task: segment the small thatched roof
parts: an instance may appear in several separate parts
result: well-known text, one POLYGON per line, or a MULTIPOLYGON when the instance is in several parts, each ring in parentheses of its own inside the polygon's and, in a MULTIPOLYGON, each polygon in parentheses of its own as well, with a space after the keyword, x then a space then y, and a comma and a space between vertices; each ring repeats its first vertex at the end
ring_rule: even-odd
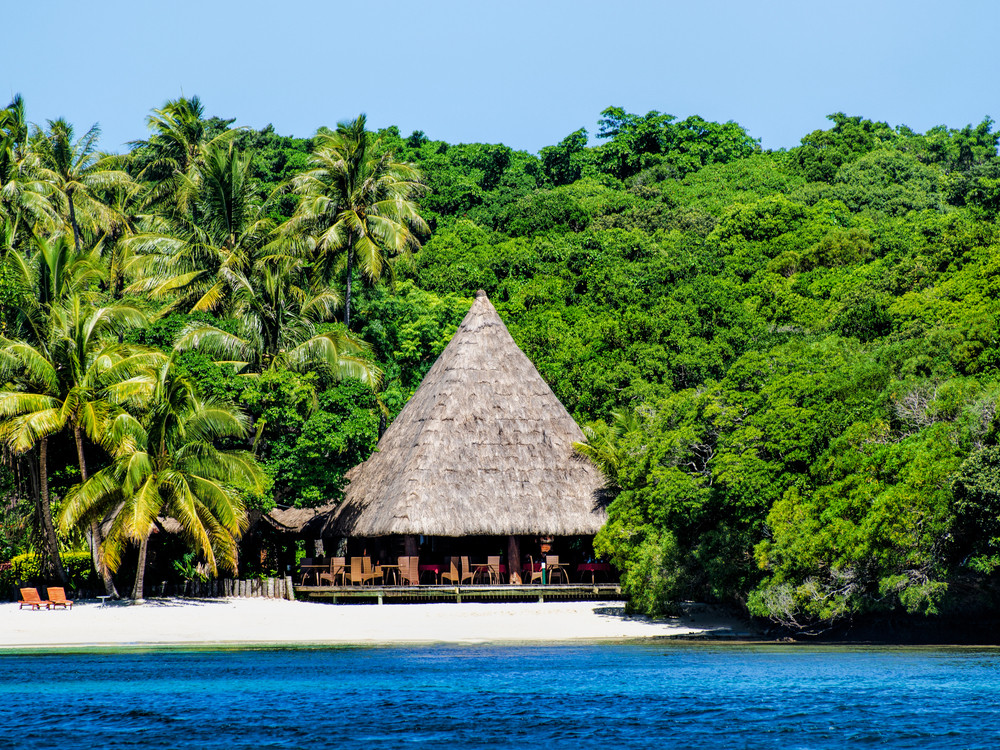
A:
POLYGON ((283 533, 291 533, 301 535, 313 532, 318 537, 321 532, 322 523, 328 514, 337 508, 332 504, 316 508, 297 508, 293 507, 282 509, 276 508, 271 510, 266 514, 266 518, 275 529, 283 533))
POLYGON ((585 440, 581 430, 512 338, 484 292, 480 291, 459 329, 426 376, 422 384, 380 440, 377 452, 349 472, 345 499, 325 526, 329 533, 344 536, 423 535, 450 536, 527 534, 568 535, 595 534, 605 521, 601 474, 588 460, 573 452, 573 442, 585 440))

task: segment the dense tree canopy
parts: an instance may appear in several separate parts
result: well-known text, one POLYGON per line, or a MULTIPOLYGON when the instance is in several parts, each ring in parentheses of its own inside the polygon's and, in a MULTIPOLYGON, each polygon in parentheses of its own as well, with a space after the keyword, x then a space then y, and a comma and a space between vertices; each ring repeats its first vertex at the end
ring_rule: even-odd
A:
MULTIPOLYGON (((208 404, 240 406, 230 429, 206 434, 205 451, 253 453, 264 474, 217 472, 219 511, 326 503, 342 494, 345 472, 370 454, 386 421, 399 411, 451 336, 478 288, 487 291, 514 337, 589 435, 585 450, 605 471, 613 501, 595 549, 619 567, 634 608, 657 614, 688 598, 725 602, 789 627, 815 629, 877 612, 932 615, 974 605, 994 611, 1000 556, 998 373, 1000 362, 1000 165, 994 121, 917 131, 840 113, 792 149, 769 153, 739 125, 608 107, 598 117, 595 145, 583 127, 534 155, 496 144, 452 144, 392 128, 368 134, 361 118, 301 139, 230 127, 194 98, 168 102, 150 115, 150 138, 111 158, 96 151, 96 129, 77 141, 63 120, 32 130, 20 98, 0 113, 1 322, 7 355, 5 403, 26 405, 32 393, 65 400, 76 377, 61 371, 52 393, 37 391, 15 351, 53 351, 56 325, 41 312, 72 298, 100 309, 119 299, 149 322, 93 334, 90 352, 136 363, 130 378, 106 377, 87 392, 112 420, 139 425, 115 446, 82 429, 85 459, 51 467, 51 504, 70 497, 100 498, 94 478, 83 495, 72 495, 84 463, 105 478, 121 475, 127 455, 151 455, 149 383, 157 377, 156 357, 172 356, 177 382, 190 383, 189 415, 208 404)), ((17 517, 42 503, 37 481, 43 441, 14 438, 26 412, 9 407, 4 435, 10 460, 0 479, 7 498, 0 549, 9 555, 42 543, 17 517)), ((149 513, 139 522, 120 521, 110 551, 144 536, 149 513)), ((230 553, 207 526, 199 544, 206 559, 227 560, 230 553)), ((77 420, 45 432, 48 441, 66 440, 77 420)), ((162 508, 177 500, 173 485, 163 485, 162 508)), ((63 532, 61 547, 82 542, 63 532)))

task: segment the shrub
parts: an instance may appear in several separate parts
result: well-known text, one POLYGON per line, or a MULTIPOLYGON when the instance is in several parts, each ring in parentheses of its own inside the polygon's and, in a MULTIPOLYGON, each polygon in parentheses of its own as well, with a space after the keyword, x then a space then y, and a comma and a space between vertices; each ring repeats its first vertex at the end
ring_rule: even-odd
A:
MULTIPOLYGON (((40 559, 34 553, 15 556, 10 562, 10 567, 0 570, 0 590, 9 592, 18 587, 19 582, 28 585, 43 586, 54 582, 41 571, 40 559)), ((70 589, 96 588, 99 582, 93 568, 90 553, 86 551, 66 552, 61 555, 64 569, 69 579, 70 589)))

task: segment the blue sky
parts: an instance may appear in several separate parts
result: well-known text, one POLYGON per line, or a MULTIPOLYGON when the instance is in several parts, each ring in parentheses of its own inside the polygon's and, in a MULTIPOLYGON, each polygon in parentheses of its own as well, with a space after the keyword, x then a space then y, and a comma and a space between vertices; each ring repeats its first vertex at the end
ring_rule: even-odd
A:
POLYGON ((422 3, 381 0, 377 3, 144 0, 18 2, 1 10, 5 51, 0 62, 0 97, 22 92, 32 122, 65 116, 81 131, 99 121, 105 150, 122 150, 126 141, 145 137, 148 110, 182 94, 200 96, 209 114, 237 118, 237 124, 260 128, 271 122, 280 134, 303 136, 366 111, 372 128, 396 124, 405 135, 417 128, 448 142, 501 142, 533 152, 584 126, 593 134, 600 111, 611 104, 639 114, 654 109, 683 117, 693 114, 720 121, 736 120, 768 148, 793 147, 807 132, 827 126, 826 115, 839 110, 922 130, 940 123, 958 127, 1000 115, 1000 88, 997 84, 996 34, 1000 29, 1000 3, 989 0, 941 2, 884 0, 817 2, 811 0, 644 2, 430 0, 422 3))

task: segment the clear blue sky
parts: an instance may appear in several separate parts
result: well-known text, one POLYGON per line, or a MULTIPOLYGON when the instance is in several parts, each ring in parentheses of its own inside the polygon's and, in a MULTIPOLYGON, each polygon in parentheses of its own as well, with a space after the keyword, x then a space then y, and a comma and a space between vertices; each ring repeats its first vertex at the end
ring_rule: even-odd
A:
POLYGON ((372 128, 396 124, 405 135, 417 128, 448 142, 499 142, 534 152, 583 126, 594 134, 600 111, 611 104, 639 114, 652 110, 741 123, 768 148, 795 146, 807 132, 827 126, 826 115, 839 110, 922 130, 940 123, 958 127, 1000 115, 997 46, 1000 4, 994 0, 955 0, 951 3, 895 0, 644 1, 382 0, 377 3, 148 0, 50 0, 7 4, 1 11, 5 52, 0 59, 0 97, 23 93, 31 122, 66 116, 80 132, 99 121, 105 150, 121 150, 127 140, 145 137, 148 110, 182 94, 200 96, 209 114, 237 118, 237 124, 260 128, 271 122, 280 134, 303 136, 366 111, 372 128))

